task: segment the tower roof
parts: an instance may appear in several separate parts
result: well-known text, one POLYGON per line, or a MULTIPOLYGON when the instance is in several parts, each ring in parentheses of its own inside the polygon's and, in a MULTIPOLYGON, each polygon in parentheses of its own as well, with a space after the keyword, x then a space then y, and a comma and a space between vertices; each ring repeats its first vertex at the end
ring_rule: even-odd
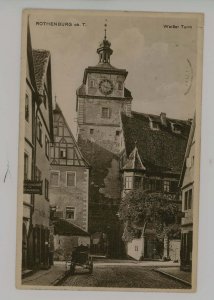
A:
POLYGON ((135 145, 134 149, 133 150, 130 154, 128 159, 124 167, 123 166, 123 170, 129 170, 138 171, 142 171, 146 170, 145 166, 143 164, 139 155, 137 146, 135 145))
POLYGON ((107 40, 106 30, 107 32, 107 19, 105 25, 105 29, 104 32, 105 32, 103 41, 100 44, 99 49, 98 47, 97 52, 99 55, 99 63, 104 64, 110 64, 110 56, 112 55, 113 51, 110 47, 111 47, 111 43, 107 40))

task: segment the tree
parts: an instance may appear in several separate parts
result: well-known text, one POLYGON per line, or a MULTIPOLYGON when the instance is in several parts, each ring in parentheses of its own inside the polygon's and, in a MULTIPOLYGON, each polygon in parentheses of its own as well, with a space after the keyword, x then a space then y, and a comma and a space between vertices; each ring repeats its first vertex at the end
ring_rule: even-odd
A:
POLYGON ((170 237, 177 238, 180 236, 180 224, 179 220, 180 218, 179 213, 181 208, 179 203, 175 201, 169 200, 168 195, 164 193, 150 192, 139 189, 131 191, 122 199, 119 210, 119 215, 120 219, 124 224, 124 228, 123 241, 130 241, 134 238, 144 235, 147 224, 150 223, 155 231, 159 240, 163 240, 166 235, 170 237))

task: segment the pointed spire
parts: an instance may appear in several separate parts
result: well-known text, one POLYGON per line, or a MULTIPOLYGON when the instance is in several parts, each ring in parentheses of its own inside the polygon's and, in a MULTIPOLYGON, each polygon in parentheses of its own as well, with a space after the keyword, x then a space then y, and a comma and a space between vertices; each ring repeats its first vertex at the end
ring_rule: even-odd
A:
POLYGON ((114 51, 110 48, 111 44, 107 39, 107 19, 105 20, 104 29, 104 38, 102 42, 101 41, 100 46, 97 50, 98 55, 99 53, 99 63, 103 64, 104 63, 110 63, 110 57, 114 51))
POLYGON ((137 145, 137 141, 135 141, 135 146, 133 150, 130 154, 128 159, 124 167, 123 166, 123 170, 129 170, 138 171, 142 171, 146 170, 146 169, 141 160, 138 150, 137 145))

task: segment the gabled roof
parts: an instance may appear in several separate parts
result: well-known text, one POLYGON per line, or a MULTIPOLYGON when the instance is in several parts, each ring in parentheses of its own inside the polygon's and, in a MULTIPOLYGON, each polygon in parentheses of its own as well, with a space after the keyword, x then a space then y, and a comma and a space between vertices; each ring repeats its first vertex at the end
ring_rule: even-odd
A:
POLYGON ((46 50, 38 50, 33 49, 32 52, 33 56, 34 68, 36 84, 38 92, 41 94, 43 90, 45 78, 47 71, 49 61, 50 57, 50 52, 46 50))
POLYGON ((133 150, 130 154, 128 159, 124 167, 123 166, 123 170, 127 170, 140 171, 144 171, 146 169, 143 164, 139 155, 138 150, 136 144, 133 150))
POLYGON ((79 227, 63 219, 59 219, 54 221, 53 220, 54 228, 54 233, 59 235, 70 236, 89 236, 89 233, 85 231, 79 227))
POLYGON ((29 68, 29 74, 32 86, 33 86, 34 92, 36 92, 37 88, 36 89, 36 84, 34 68, 33 59, 32 48, 31 37, 30 30, 29 21, 28 19, 27 32, 27 57, 29 68))
POLYGON ((190 126, 190 122, 176 119, 166 118, 164 126, 162 124, 160 116, 156 115, 147 114, 132 112, 131 118, 122 113, 121 117, 124 135, 126 153, 128 157, 133 150, 136 141, 137 143, 139 156, 143 164, 147 171, 156 172, 163 172, 180 174, 188 138, 190 126), (173 132, 171 127, 171 123, 179 125, 181 130, 180 134, 173 132), (159 130, 153 130, 151 127, 151 120, 159 123, 159 130))
MULTIPOLYGON (((56 103, 55 108, 53 111, 53 114, 59 114, 63 120, 64 124, 67 128, 69 132, 70 136, 71 139, 74 146, 76 155, 78 156, 79 166, 84 166, 88 168, 90 167, 88 162, 87 161, 83 156, 79 147, 76 141, 66 120, 58 103, 56 103)), ((66 140, 62 136, 61 142, 65 141, 66 144, 66 140)), ((76 164, 75 166, 77 166, 76 164)), ((54 138, 55 140, 55 137, 54 138)))
POLYGON ((50 136, 52 141, 53 139, 53 125, 52 104, 52 84, 51 79, 50 52, 46 50, 33 49, 32 51, 34 70, 35 78, 37 90, 40 95, 43 95, 44 86, 46 75, 48 83, 47 81, 48 97, 49 114, 49 118, 50 136))

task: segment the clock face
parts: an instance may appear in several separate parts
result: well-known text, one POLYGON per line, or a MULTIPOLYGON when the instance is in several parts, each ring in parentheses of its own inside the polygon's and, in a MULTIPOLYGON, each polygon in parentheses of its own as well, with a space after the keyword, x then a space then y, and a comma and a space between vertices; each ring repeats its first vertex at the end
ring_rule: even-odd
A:
POLYGON ((110 80, 106 79, 102 80, 101 80, 99 84, 99 89, 102 94, 107 95, 111 94, 113 90, 113 84, 110 80))

